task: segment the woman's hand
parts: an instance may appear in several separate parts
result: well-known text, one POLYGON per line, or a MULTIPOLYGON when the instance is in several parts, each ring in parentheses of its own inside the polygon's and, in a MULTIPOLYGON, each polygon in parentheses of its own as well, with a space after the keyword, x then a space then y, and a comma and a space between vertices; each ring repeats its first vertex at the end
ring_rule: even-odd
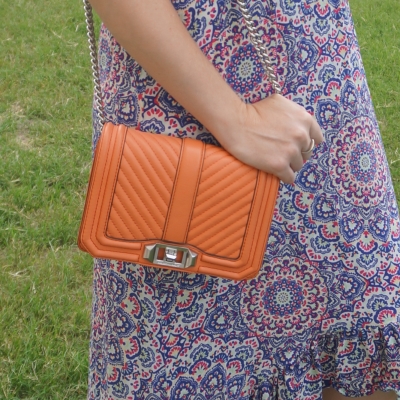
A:
POLYGON ((229 136, 229 140, 224 143, 225 135, 218 135, 222 140, 221 145, 234 156, 243 162, 256 168, 277 176, 285 183, 294 183, 294 173, 302 168, 304 161, 310 157, 312 153, 302 154, 310 148, 313 138, 316 146, 324 140, 321 130, 316 120, 303 107, 288 99, 278 94, 274 94, 256 103, 250 104, 243 103, 242 108, 235 122, 236 125, 229 136))

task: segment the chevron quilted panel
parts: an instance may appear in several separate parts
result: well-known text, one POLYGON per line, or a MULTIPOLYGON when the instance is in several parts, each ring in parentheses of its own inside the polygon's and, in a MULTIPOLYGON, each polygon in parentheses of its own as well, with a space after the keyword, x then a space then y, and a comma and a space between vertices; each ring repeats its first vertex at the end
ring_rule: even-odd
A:
POLYGON ((157 141, 153 140, 153 134, 128 132, 122 156, 121 167, 117 181, 107 228, 107 235, 112 238, 131 240, 142 240, 161 238, 171 194, 181 146, 181 141, 158 135, 157 141), (161 175, 155 171, 160 170, 160 164, 165 173, 161 175), (147 211, 141 213, 136 210, 140 208, 147 211))
POLYGON ((220 157, 221 149, 217 147, 213 148, 209 147, 205 156, 203 170, 188 236, 187 242, 208 253, 230 258, 235 258, 239 256, 245 230, 248 219, 255 187, 257 171, 250 167, 240 162, 233 157, 225 158, 220 157), (228 178, 225 177, 228 170, 228 178))

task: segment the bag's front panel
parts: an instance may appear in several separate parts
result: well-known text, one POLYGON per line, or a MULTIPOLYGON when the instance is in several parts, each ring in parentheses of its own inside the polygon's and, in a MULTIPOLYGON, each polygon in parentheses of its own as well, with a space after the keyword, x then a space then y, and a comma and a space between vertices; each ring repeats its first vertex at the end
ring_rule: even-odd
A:
POLYGON ((172 140, 168 137, 158 136, 156 141, 152 134, 135 131, 127 134, 114 194, 107 229, 107 235, 111 238, 129 240, 139 240, 160 239, 162 235, 168 210, 180 153, 181 143, 179 139, 172 140))

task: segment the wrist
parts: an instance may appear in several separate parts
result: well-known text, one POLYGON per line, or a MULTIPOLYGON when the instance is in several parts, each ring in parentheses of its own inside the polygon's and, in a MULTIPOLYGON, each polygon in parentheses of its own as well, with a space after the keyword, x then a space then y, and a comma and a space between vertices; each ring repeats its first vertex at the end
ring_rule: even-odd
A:
POLYGON ((219 142, 223 148, 229 152, 236 147, 236 143, 241 130, 240 127, 245 125, 247 113, 247 104, 241 100, 232 89, 232 98, 228 99, 222 99, 220 107, 216 108, 212 113, 205 124, 207 128, 219 142))

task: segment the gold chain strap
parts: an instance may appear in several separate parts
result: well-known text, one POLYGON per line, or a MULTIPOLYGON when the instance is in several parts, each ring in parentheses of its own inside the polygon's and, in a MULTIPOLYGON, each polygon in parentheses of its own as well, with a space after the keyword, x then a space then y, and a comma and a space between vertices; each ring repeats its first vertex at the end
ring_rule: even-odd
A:
POLYGON ((281 94, 281 89, 276 76, 273 69, 271 61, 268 56, 266 47, 264 45, 261 37, 258 33, 255 27, 249 10, 246 4, 246 0, 237 0, 238 5, 241 12, 244 18, 245 23, 247 28, 249 32, 250 39, 253 44, 255 48, 259 58, 270 81, 276 93, 281 94))

